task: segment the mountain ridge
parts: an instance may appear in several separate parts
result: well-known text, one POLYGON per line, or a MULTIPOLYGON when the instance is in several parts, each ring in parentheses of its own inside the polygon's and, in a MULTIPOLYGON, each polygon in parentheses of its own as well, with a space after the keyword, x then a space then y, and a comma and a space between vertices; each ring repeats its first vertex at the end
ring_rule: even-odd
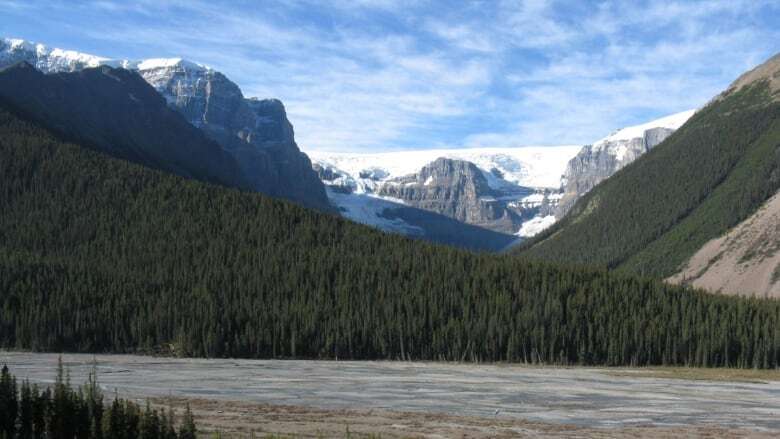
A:
POLYGON ((170 106, 182 114, 191 123, 202 130, 235 157, 243 173, 255 189, 269 195, 290 199, 310 207, 326 210, 331 210, 323 185, 311 168, 311 162, 295 143, 292 126, 280 101, 271 99, 268 106, 259 101, 245 98, 239 87, 221 73, 209 67, 179 58, 153 58, 145 60, 123 60, 106 58, 77 52, 51 48, 23 40, 5 38, 0 40, 0 67, 25 61, 46 73, 70 72, 104 65, 136 71, 164 97, 170 106))
MULTIPOLYGON (((775 99, 768 80, 760 76, 753 83, 734 87, 745 79, 743 75, 655 148, 598 185, 577 202, 568 215, 524 248, 524 255, 562 262, 598 265, 625 272, 666 278, 677 273, 692 256, 708 242, 723 235, 756 212, 780 187, 780 103, 775 99)), ((769 62, 775 72, 780 72, 775 56, 769 62)), ((761 65, 757 71, 766 71, 761 65)))
POLYGON ((232 156, 224 151, 220 146, 166 105, 164 99, 147 83, 137 75, 125 70, 104 66, 71 72, 46 75, 25 61, 0 70, 0 98, 41 123, 71 138, 111 155, 184 176, 244 189, 250 187, 232 156))

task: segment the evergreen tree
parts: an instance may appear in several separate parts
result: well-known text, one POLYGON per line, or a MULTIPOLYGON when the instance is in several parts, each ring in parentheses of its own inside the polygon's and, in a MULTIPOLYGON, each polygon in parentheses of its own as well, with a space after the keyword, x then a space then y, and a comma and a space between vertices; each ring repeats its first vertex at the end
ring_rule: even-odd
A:
POLYGON ((47 431, 46 422, 50 408, 50 392, 48 388, 43 391, 39 391, 37 384, 32 387, 33 404, 32 411, 33 435, 35 439, 44 439, 47 431))
POLYGON ((17 387, 15 379, 10 373, 8 368, 5 364, 0 372, 0 433, 10 439, 14 438, 16 433, 16 422, 18 414, 18 400, 17 387))
POLYGON ((34 411, 35 401, 37 394, 37 389, 33 389, 30 385, 29 381, 27 380, 22 382, 20 394, 18 432, 18 439, 32 439, 34 430, 34 411))
POLYGON ((192 412, 189 403, 186 406, 185 412, 182 421, 179 432, 179 439, 197 439, 197 430, 192 412))
POLYGON ((161 421, 156 410, 152 409, 148 401, 147 402, 141 421, 140 430, 140 439, 161 439, 161 429, 162 431, 161 421))

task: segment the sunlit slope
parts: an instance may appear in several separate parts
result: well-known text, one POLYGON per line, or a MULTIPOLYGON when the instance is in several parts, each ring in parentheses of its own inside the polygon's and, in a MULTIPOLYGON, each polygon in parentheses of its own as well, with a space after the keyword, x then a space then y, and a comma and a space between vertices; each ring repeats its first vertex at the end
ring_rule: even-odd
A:
POLYGON ((768 80, 758 80, 738 88, 730 89, 696 114, 669 138, 639 159, 599 185, 581 199, 566 217, 524 250, 526 256, 547 260, 618 268, 626 272, 665 277, 672 274, 706 242, 723 234, 757 210, 780 186, 780 104, 775 100, 776 93, 768 80))

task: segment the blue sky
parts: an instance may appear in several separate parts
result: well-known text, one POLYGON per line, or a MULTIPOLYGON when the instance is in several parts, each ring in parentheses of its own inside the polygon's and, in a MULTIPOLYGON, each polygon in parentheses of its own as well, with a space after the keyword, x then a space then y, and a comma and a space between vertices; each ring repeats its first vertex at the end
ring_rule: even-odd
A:
POLYGON ((652 1, 423 1, 390 0, 178 1, 68 1, 1 0, 0 33, 4 35, 113 58, 181 57, 212 66, 237 82, 246 96, 277 97, 284 100, 302 150, 369 151, 450 147, 579 144, 592 142, 617 128, 703 105, 743 72, 780 50, 780 2, 771 0, 652 1))

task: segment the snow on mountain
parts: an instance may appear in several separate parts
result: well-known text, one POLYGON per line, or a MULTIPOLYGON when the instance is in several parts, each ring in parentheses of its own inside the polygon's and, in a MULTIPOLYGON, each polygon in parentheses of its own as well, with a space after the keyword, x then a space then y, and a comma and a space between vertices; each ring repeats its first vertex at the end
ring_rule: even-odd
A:
MULTIPOLYGON (((508 183, 530 188, 559 188, 561 178, 570 159, 575 156, 581 146, 535 146, 507 148, 439 149, 374 153, 338 153, 318 151, 306 151, 313 162, 340 170, 355 180, 361 180, 361 174, 375 181, 384 181, 416 173, 423 167, 439 158, 449 158, 472 162, 484 172, 491 187, 500 188, 508 183)), ((367 189, 363 186, 359 191, 367 189)))
POLYGON ((578 199, 599 183, 638 158, 663 141, 688 120, 697 110, 689 110, 657 119, 643 124, 620 129, 592 144, 584 146, 568 164, 562 180, 563 196, 557 205, 555 216, 560 219, 572 208, 578 199))
POLYGON ((4 38, 0 40, 0 61, 26 61, 40 70, 46 72, 74 71, 88 67, 95 67, 112 61, 109 59, 73 51, 53 48, 20 39, 4 38))
POLYGON ((593 143, 593 151, 599 151, 613 145, 617 145, 614 152, 615 157, 619 161, 623 160, 629 148, 622 141, 629 141, 636 139, 643 138, 646 132, 652 129, 659 128, 664 128, 672 130, 676 130, 681 126, 694 114, 696 110, 687 110, 651 121, 643 124, 621 128, 608 136, 593 143))
POLYGON ((312 169, 308 157, 301 153, 294 139, 293 129, 282 103, 274 99, 245 98, 239 87, 221 73, 207 66, 178 58, 154 58, 141 60, 111 59, 65 50, 51 49, 46 46, 22 40, 5 38, 0 40, 0 69, 21 62, 26 62, 45 73, 70 72, 103 65, 135 71, 165 99, 169 105, 195 126, 201 129, 234 157, 253 188, 269 195, 286 198, 310 207, 327 210, 331 209, 322 183, 312 169))
POLYGON ((528 221, 524 222, 516 235, 525 238, 532 237, 553 225, 556 221, 555 215, 548 215, 546 216, 537 216, 528 221))
MULTIPOLYGON (((441 149, 374 153, 337 153, 317 151, 308 151, 316 170, 325 184, 330 187, 329 194, 332 203, 342 209, 346 216, 368 224, 372 211, 379 228, 389 229, 374 207, 378 206, 376 198, 384 198, 386 202, 400 202, 384 196, 398 192, 410 197, 409 203, 433 212, 442 213, 455 219, 504 233, 517 233, 523 222, 538 216, 547 217, 558 201, 562 175, 569 159, 577 153, 579 146, 531 146, 514 148, 441 149), (451 175, 437 171, 430 175, 418 176, 423 169, 432 165, 438 159, 448 159, 471 163, 487 184, 481 193, 472 193, 462 185, 472 177, 458 173, 451 175), (372 204, 362 209, 355 208, 362 202, 372 204), (354 212, 361 212, 361 219, 353 218, 354 212), (459 218, 461 213, 474 220, 459 218), (449 204, 439 197, 450 197, 449 204)), ((525 230, 522 236, 530 236, 550 221, 546 220, 535 228, 525 230)))
POLYGON ((124 68, 130 70, 149 70, 162 68, 181 67, 193 70, 207 71, 211 69, 207 66, 188 61, 181 58, 156 58, 140 60, 114 59, 102 57, 70 50, 51 48, 45 45, 20 39, 8 38, 1 38, 0 43, 0 59, 12 59, 16 61, 26 61, 45 73, 71 71, 104 65, 124 68))

